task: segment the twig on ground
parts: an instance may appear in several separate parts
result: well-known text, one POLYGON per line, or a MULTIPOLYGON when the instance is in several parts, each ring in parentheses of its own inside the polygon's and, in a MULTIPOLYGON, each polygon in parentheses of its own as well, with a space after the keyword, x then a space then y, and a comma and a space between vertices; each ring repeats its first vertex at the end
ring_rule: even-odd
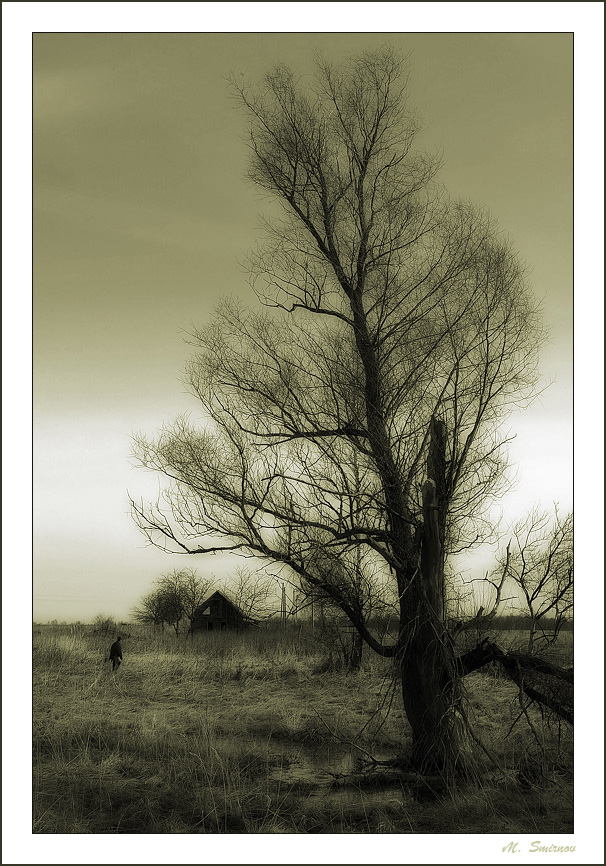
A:
POLYGON ((313 711, 324 725, 333 738, 356 749, 368 757, 373 765, 380 765, 386 763, 374 758, 374 756, 362 747, 353 742, 342 737, 332 730, 326 722, 314 707, 312 707, 313 711))

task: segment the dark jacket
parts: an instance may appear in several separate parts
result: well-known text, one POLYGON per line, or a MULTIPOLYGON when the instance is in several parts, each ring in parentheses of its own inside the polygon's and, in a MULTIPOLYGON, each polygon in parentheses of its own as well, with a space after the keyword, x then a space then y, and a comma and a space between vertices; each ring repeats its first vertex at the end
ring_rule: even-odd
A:
POLYGON ((119 640, 116 640, 112 645, 110 649, 110 660, 117 658, 122 659, 122 649, 121 644, 119 640))

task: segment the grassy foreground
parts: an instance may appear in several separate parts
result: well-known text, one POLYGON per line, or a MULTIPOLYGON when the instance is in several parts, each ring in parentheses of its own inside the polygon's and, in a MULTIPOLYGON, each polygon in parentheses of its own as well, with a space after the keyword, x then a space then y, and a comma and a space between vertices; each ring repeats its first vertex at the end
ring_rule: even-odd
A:
MULTIPOLYGON (((410 741, 399 694, 392 681, 389 662, 366 655, 361 670, 350 674, 330 664, 312 633, 296 627, 271 632, 201 635, 191 640, 133 630, 123 641, 124 663, 115 676, 106 658, 111 640, 83 628, 46 626, 34 633, 33 689, 34 693, 33 796, 34 833, 527 833, 572 833, 572 732, 565 723, 544 719, 534 707, 523 717, 516 688, 509 681, 485 671, 467 677, 470 721, 478 741, 479 770, 477 783, 433 795, 404 783, 342 785, 343 773, 354 771, 368 753, 381 760, 405 753, 410 741)), ((558 647, 562 662, 571 650, 571 635, 564 634, 558 647)))

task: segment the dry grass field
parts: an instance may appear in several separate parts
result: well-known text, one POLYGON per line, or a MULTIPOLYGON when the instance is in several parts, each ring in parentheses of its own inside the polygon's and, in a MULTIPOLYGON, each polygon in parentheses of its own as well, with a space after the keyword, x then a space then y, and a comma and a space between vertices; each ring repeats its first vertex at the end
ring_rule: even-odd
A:
MULTIPOLYGON (((376 773, 363 775, 370 755, 381 761, 406 753, 407 727, 387 661, 366 655, 361 670, 351 674, 330 664, 311 632, 301 628, 198 636, 188 640, 133 629, 123 640, 124 662, 115 675, 106 659, 111 640, 86 628, 44 626, 34 633, 33 832, 42 834, 159 833, 572 833, 572 732, 568 725, 544 717, 534 706, 522 717, 516 686, 493 672, 477 672, 466 679, 470 718, 477 738, 478 779, 452 789, 435 790, 376 773)), ((572 656, 571 634, 564 633, 554 652, 563 664, 572 656)), ((510 643, 524 637, 512 632, 505 636, 510 643)))

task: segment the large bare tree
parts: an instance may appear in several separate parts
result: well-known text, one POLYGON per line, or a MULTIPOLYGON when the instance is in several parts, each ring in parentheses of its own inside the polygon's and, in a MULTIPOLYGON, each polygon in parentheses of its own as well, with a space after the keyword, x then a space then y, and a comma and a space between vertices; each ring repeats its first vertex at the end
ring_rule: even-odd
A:
POLYGON ((148 505, 132 501, 135 518, 152 543, 173 551, 195 554, 229 550, 257 556, 294 572, 302 585, 320 591, 341 608, 373 651, 395 659, 413 737, 413 757, 419 766, 456 766, 461 755, 460 677, 481 661, 472 655, 458 660, 445 617, 445 558, 487 537, 492 529, 485 516, 491 499, 506 489, 504 417, 531 399, 537 384, 537 358, 544 334, 522 264, 489 215, 468 202, 451 200, 436 181, 437 161, 413 148, 417 126, 407 109, 405 72, 399 58, 389 49, 356 57, 336 67, 320 60, 314 80, 299 79, 284 66, 271 71, 256 90, 233 82, 236 94, 250 121, 251 180, 282 204, 281 215, 265 222, 267 239, 250 261, 260 308, 250 310, 225 300, 211 325, 193 334, 196 349, 187 370, 188 382, 209 420, 200 430, 182 418, 152 441, 139 436, 135 451, 141 465, 171 479, 161 501, 148 505), (369 627, 359 598, 360 568, 390 581, 400 614, 397 640, 383 644, 369 627))

